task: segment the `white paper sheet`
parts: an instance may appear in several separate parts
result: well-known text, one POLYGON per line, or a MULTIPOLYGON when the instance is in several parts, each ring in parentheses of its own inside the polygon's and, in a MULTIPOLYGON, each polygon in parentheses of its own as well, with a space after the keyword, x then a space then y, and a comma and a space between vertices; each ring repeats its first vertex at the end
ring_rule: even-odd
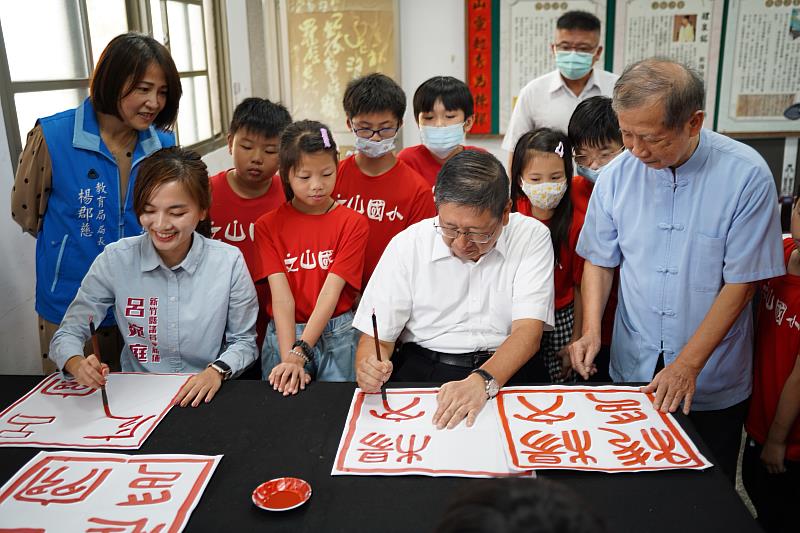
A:
POLYGON ((27 394, 0 413, 0 446, 26 447, 97 448, 138 449, 172 406, 179 390, 191 376, 184 374, 154 374, 114 373, 109 375, 106 387, 111 418, 104 411, 100 391, 81 386, 75 382, 63 380, 56 372, 46 378, 27 394))
POLYGON ((73 451, 40 452, 0 489, 0 527, 17 530, 34 531, 85 531, 89 532, 128 531, 147 531, 178 532, 184 528, 222 456, 178 455, 141 455, 137 456, 73 451))
POLYGON ((523 471, 509 468, 504 453, 496 410, 484 407, 472 428, 467 428, 463 422, 453 430, 437 430, 432 421, 437 406, 436 397, 439 389, 387 389, 388 410, 384 405, 380 393, 365 393, 357 388, 352 401, 331 475, 416 475, 470 477, 491 477, 529 474, 523 471))
POLYGON ((598 387, 571 387, 546 386, 542 387, 505 387, 497 397, 497 411, 504 434, 509 464, 518 469, 551 469, 596 470, 608 472, 624 472, 675 469, 705 469, 712 465, 699 451, 671 415, 658 412, 652 407, 652 396, 639 392, 637 387, 610 386, 598 387))

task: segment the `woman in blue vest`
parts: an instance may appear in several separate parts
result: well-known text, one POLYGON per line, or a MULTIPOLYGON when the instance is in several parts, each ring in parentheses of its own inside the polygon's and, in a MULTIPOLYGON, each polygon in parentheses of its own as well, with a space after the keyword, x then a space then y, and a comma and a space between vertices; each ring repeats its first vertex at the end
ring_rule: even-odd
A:
MULTIPOLYGON (((91 264, 106 245, 121 238, 141 234, 141 227, 133 211, 131 195, 139 164, 153 152, 175 144, 174 134, 169 131, 175 123, 182 91, 178 71, 167 49, 151 37, 137 33, 127 33, 116 37, 108 44, 97 62, 90 84, 90 95, 79 107, 39 119, 28 135, 12 189, 12 217, 24 230, 36 238, 36 309, 39 319, 39 333, 44 373, 57 370, 47 357, 50 341, 91 264)), ((122 342, 112 317, 93 317, 96 323, 103 321, 98 329, 102 354, 113 370, 118 368, 122 342)))

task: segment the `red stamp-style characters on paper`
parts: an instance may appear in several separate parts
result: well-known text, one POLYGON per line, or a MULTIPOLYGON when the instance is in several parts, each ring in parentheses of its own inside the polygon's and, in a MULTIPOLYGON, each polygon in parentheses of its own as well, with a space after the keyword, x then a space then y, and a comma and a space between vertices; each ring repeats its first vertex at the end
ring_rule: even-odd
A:
POLYGON ((561 455, 565 453, 561 440, 554 434, 538 430, 532 430, 522 436, 520 443, 529 449, 521 451, 523 455, 527 456, 528 462, 534 464, 545 464, 556 465, 561 463, 561 455))
POLYGON ((642 437, 646 444, 655 452, 654 456, 654 460, 658 461, 662 460, 674 465, 684 465, 690 462, 691 458, 675 451, 676 443, 675 439, 671 432, 664 430, 659 430, 656 428, 650 428, 649 430, 645 429, 641 430, 642 437))
POLYGON ((108 417, 119 420, 123 420, 126 421, 118 425, 118 429, 112 434, 84 436, 84 438, 91 439, 97 439, 109 441, 116 439, 128 439, 134 437, 137 430, 143 425, 155 417, 155 415, 146 416, 140 415, 130 417, 122 417, 114 416, 108 417))
POLYGON ((142 477, 135 478, 128 485, 129 488, 141 492, 128 494, 126 501, 115 504, 118 506, 128 506, 149 505, 166 502, 171 499, 171 490, 182 474, 181 472, 168 472, 148 471, 148 464, 143 464, 138 467, 138 472, 142 477))
POLYGON ((74 468, 69 465, 58 466, 58 462, 54 462, 49 465, 41 465, 40 469, 33 472, 32 476, 13 496, 15 500, 27 502, 35 502, 45 506, 52 503, 65 504, 74 504, 85 500, 101 485, 111 472, 111 468, 91 468, 87 473, 86 469, 74 468))
POLYGON ((651 453, 645 449, 640 440, 634 440, 631 436, 624 432, 613 428, 602 428, 601 426, 600 430, 614 434, 617 437, 611 438, 608 442, 615 448, 612 452, 620 461, 623 466, 631 466, 638 465, 642 466, 646 465, 651 453))
POLYGON ((86 533, 161 533, 167 527, 167 523, 159 523, 151 527, 148 524, 148 518, 143 518, 136 520, 115 520, 96 517, 88 518, 86 533))
POLYGON ((58 396, 64 397, 75 396, 81 397, 90 395, 96 391, 95 389, 80 384, 76 381, 72 381, 61 379, 48 383, 40 392, 40 394, 58 396))
POLYGON ((376 418, 398 422, 412 420, 424 416, 425 411, 421 410, 413 414, 408 412, 420 403, 420 397, 414 397, 412 401, 404 407, 397 409, 392 409, 387 402, 383 402, 384 412, 380 413, 375 409, 370 409, 369 414, 376 418))
POLYGON ((625 424, 638 421, 647 420, 647 415, 643 412, 641 402, 630 398, 599 400, 594 393, 586 393, 585 397, 591 401, 598 404, 594 407, 596 411, 607 413, 611 413, 611 420, 608 424, 625 424))
POLYGON ((15 414, 6 423, 11 426, 0 429, 0 438, 19 439, 27 439, 36 432, 32 429, 28 429, 31 427, 35 428, 37 425, 46 424, 51 424, 56 420, 56 416, 32 416, 20 414, 15 414))
POLYGON ((356 448, 361 453, 357 460, 362 463, 384 463, 389 462, 390 454, 395 452, 399 455, 394 458, 396 462, 405 462, 410 465, 415 461, 423 461, 420 453, 427 447, 431 439, 430 435, 423 435, 421 445, 417 435, 413 434, 408 437, 404 446, 403 441, 404 435, 399 435, 393 439, 382 433, 370 432, 358 441, 363 447, 356 448))
POLYGON ((550 406, 545 408, 540 408, 532 404, 525 396, 519 395, 516 397, 521 404, 531 411, 531 414, 524 416, 516 413, 513 417, 530 422, 539 422, 551 425, 557 422, 562 422, 574 418, 576 412, 570 412, 563 414, 555 413, 562 405, 564 401, 563 395, 558 394, 555 398, 550 406))

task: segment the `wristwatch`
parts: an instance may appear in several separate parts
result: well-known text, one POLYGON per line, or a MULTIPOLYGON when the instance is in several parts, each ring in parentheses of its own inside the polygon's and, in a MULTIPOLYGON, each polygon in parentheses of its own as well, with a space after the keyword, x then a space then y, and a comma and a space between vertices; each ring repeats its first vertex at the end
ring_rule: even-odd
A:
POLYGON ((477 374, 484 379, 485 383, 485 391, 487 395, 487 399, 492 399, 496 397, 500 389, 499 385, 493 376, 488 372, 480 368, 472 370, 471 374, 477 374))
POLYGON ((228 380, 232 375, 232 371, 230 366, 226 363, 220 359, 208 364, 208 367, 212 368, 218 372, 222 377, 223 381, 228 380))

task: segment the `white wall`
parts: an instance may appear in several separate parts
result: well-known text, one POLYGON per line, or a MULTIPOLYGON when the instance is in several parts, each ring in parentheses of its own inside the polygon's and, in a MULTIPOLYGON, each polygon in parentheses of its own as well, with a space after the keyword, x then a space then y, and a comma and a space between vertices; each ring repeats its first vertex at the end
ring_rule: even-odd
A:
MULTIPOLYGON (((39 348, 36 316, 34 310, 35 272, 34 253, 35 239, 24 233, 11 217, 10 206, 10 197, 14 178, 5 129, 0 127, 0 198, 5 199, 0 208, 0 303, 0 374, 39 374, 42 369, 39 348)), ((0 124, 3 124, 2 110, 0 108, 0 124)))
MULTIPOLYGON (((461 0, 403 0, 399 3, 400 19, 400 62, 401 84, 407 96, 407 110, 404 118, 403 143, 405 147, 419 144, 419 134, 413 114, 413 96, 416 89, 420 84, 431 77, 439 75, 449 75, 466 82, 466 40, 465 3, 461 0)), ((504 162, 507 158, 506 152, 500 148, 501 138, 469 138, 467 143, 485 148, 504 162)))

